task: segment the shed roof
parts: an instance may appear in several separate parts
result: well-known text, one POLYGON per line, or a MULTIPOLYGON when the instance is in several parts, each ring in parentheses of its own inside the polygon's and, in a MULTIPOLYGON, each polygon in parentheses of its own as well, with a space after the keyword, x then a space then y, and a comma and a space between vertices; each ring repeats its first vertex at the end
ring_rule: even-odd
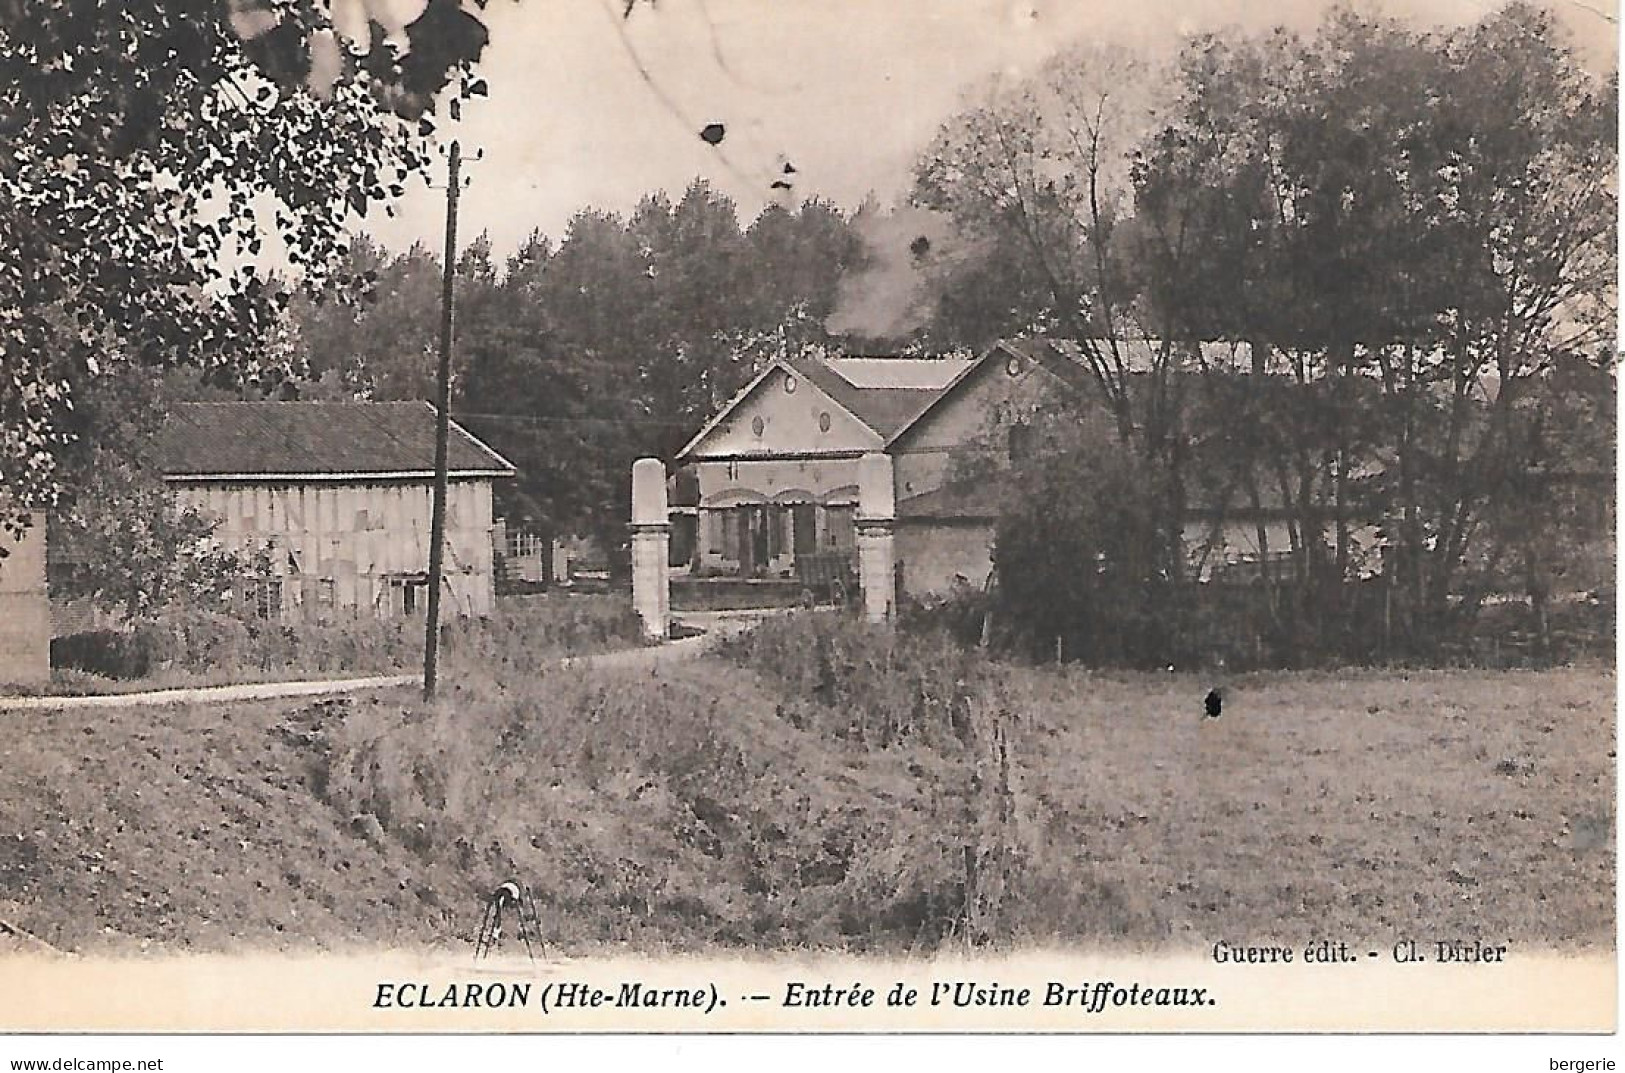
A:
MULTIPOLYGON (((359 478, 432 478, 435 466, 436 410, 426 402, 264 402, 184 403, 172 405, 156 445, 154 461, 167 480, 240 479, 341 480, 359 478)), ((448 474, 457 477, 512 477, 516 471, 511 463, 453 421, 448 442, 448 474)))

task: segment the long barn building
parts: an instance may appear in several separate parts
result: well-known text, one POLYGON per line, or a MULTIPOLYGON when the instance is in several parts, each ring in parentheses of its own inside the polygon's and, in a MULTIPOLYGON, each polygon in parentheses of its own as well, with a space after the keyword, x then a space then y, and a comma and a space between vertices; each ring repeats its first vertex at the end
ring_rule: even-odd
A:
MULTIPOLYGON (((158 447, 158 467, 179 500, 219 519, 214 536, 224 546, 264 564, 242 578, 239 595, 253 613, 266 618, 310 619, 345 614, 390 616, 416 613, 426 603, 434 464, 435 410, 423 402, 257 402, 180 404, 173 406, 158 447)), ((492 481, 514 477, 515 469, 506 459, 453 422, 448 451, 448 482, 443 607, 464 617, 488 614, 494 607, 492 481)))

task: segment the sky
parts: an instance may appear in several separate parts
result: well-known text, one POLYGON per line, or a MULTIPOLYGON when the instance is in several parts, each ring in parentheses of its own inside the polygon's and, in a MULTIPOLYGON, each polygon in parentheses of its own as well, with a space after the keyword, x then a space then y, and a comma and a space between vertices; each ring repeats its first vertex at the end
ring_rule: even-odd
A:
MULTIPOLYGON (((1232 26, 1258 30, 1277 24, 1310 30, 1331 0, 657 0, 622 19, 623 0, 492 0, 484 14, 492 39, 480 67, 491 96, 465 109, 461 123, 441 126, 462 142, 469 185, 460 204, 461 238, 488 231, 498 258, 511 253, 533 229, 559 239, 571 215, 588 206, 628 213, 645 194, 662 189, 676 197, 697 176, 734 199, 745 223, 772 200, 822 197, 850 210, 871 193, 887 205, 907 191, 912 164, 943 123, 995 77, 1018 78, 1073 41, 1111 42, 1156 52, 1173 50, 1185 35, 1232 26), (727 136, 714 148, 698 136, 707 123, 724 123, 727 136), (779 177, 794 181, 789 193, 770 189, 779 177)), ((397 250, 421 240, 438 250, 444 235, 444 192, 415 182, 390 219, 376 210, 357 226, 397 250)), ((1618 0, 1550 0, 1583 61, 1596 70, 1614 70, 1618 52, 1618 0)), ((1498 5, 1488 0, 1361 0, 1349 6, 1438 26, 1472 22, 1498 5)))

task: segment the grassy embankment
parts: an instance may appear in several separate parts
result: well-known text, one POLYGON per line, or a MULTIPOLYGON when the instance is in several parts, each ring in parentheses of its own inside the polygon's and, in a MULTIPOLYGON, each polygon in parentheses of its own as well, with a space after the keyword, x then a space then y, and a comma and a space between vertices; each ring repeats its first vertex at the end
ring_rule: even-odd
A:
POLYGON ((549 940, 569 951, 823 948, 900 953, 960 943, 1188 948, 1230 942, 1465 938, 1565 950, 1613 940, 1613 670, 1601 667, 1534 672, 1372 672, 1261 675, 1231 682, 1221 719, 1199 717, 1208 681, 1182 675, 1097 674, 997 666, 936 641, 892 635, 831 617, 791 616, 692 662, 606 669, 544 665, 518 635, 507 646, 451 648, 442 703, 427 709, 407 693, 297 707, 269 703, 90 713, 12 713, 0 764, 0 913, 51 942, 77 949, 131 949, 147 939, 168 949, 459 943, 478 926, 481 893, 512 877, 534 888, 549 940))

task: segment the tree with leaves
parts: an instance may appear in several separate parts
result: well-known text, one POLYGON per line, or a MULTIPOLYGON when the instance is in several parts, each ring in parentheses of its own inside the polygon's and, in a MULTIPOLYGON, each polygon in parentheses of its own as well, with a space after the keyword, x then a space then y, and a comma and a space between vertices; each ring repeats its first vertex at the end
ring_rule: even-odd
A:
POLYGON ((1156 489, 1144 458, 1118 448, 1109 423, 1090 422, 1086 416, 1058 414, 1036 424, 1028 450, 1003 478, 1006 502, 996 527, 994 618, 1028 656, 1050 658, 1052 653, 1099 662, 1163 666, 1174 656, 1178 642, 1178 578, 1168 572, 1167 561, 1179 552, 1166 544, 1176 539, 1162 522, 1156 489))
POLYGON ((433 399, 441 281, 441 259, 424 245, 415 243, 402 254, 392 255, 363 233, 353 239, 339 273, 339 280, 358 280, 364 289, 352 301, 341 291, 293 296, 286 318, 295 350, 292 363, 300 397, 342 397, 387 400, 433 399))
POLYGON ((1476 612, 1490 593, 1519 593, 1526 599, 1532 633, 1542 655, 1556 655, 1551 610, 1556 601, 1586 596, 1601 603, 1612 604, 1617 519, 1614 498, 1618 384, 1608 364, 1570 355, 1555 359, 1550 370, 1521 393, 1510 414, 1512 448, 1506 452, 1507 463, 1486 480, 1480 526, 1484 535, 1472 543, 1461 565, 1458 587, 1465 611, 1476 612))
MULTIPOLYGON (((1161 530, 1176 535, 1183 508, 1181 426, 1185 380, 1179 374, 1190 362, 1186 338, 1171 329, 1163 305, 1148 299, 1132 180, 1132 154, 1152 128, 1163 92, 1163 77, 1149 62, 1125 49, 1088 45, 1062 52, 1029 79, 991 86, 979 103, 947 122, 916 167, 913 203, 948 215, 976 255, 955 262, 943 282, 943 300, 934 341, 983 347, 1000 335, 1028 332, 1061 336, 1077 344, 1080 371, 1095 384, 1100 402, 1114 418, 1119 443, 1149 463, 1144 475, 1156 482, 1161 530)), ((1178 573, 1177 542, 1167 538, 1156 543, 1170 552, 1167 570, 1178 573)))
POLYGON ((1286 375, 1329 403, 1320 425, 1256 458, 1256 468, 1289 467, 1286 500, 1307 529, 1317 517, 1330 521, 1327 573, 1335 584, 1351 576, 1354 549, 1350 521, 1358 514, 1381 522, 1408 632, 1419 642, 1442 626, 1467 561, 1479 558, 1483 521, 1520 499, 1520 407, 1566 362, 1592 363, 1612 349, 1616 153, 1612 86, 1580 69, 1548 14, 1516 2, 1474 25, 1447 33, 1423 33, 1391 21, 1335 14, 1308 41, 1280 32, 1263 40, 1218 35, 1195 41, 1182 59, 1179 102, 1139 156, 1136 198, 1163 304, 1188 337, 1241 339, 1252 346, 1254 371, 1286 375))
POLYGON ((210 539, 220 520, 177 502, 147 459, 170 402, 181 394, 207 394, 200 383, 176 383, 177 375, 134 366, 116 369, 94 380, 77 399, 74 418, 83 429, 63 458, 64 478, 77 494, 50 517, 49 586, 54 599, 85 599, 98 609, 136 623, 176 604, 219 607, 251 564, 210 539))
POLYGON ((115 365, 197 365, 247 375, 277 376, 260 349, 286 301, 248 261, 272 235, 313 285, 332 273, 345 249, 348 218, 399 193, 408 177, 428 167, 438 103, 484 92, 472 69, 486 42, 485 27, 454 0, 384 3, 371 0, 53 0, 28 4, 0 2, 0 427, 0 482, 12 506, 50 504, 62 493, 61 460, 70 438, 67 417, 88 383, 115 365))
POLYGON ((948 214, 969 238, 985 240, 997 261, 1014 270, 1004 289, 1010 318, 996 325, 998 335, 1031 328, 1076 340, 1086 367, 1118 421, 1123 442, 1160 436, 1153 400, 1131 386, 1140 369, 1130 346, 1132 340, 1159 337, 1158 309, 1141 301, 1143 282, 1134 268, 1132 153, 1149 128, 1158 106, 1159 73, 1141 57, 1120 48, 1085 46, 1059 54, 1032 77, 1011 86, 994 85, 982 103, 948 121, 917 167, 913 202, 948 214))
MULTIPOLYGON (((1437 32, 1339 10, 1309 35, 1221 33, 1193 39, 1167 77, 1136 93, 1135 63, 1091 48, 1061 56, 1039 76, 1002 89, 948 124, 918 168, 915 199, 950 214, 978 249, 944 286, 937 330, 1058 334, 1080 340, 1080 361, 1159 494, 1164 529, 1172 532, 1187 505, 1286 510, 1288 567, 1261 566, 1266 585, 1283 585, 1331 631, 1377 554, 1394 587, 1396 627, 1419 647, 1477 601, 1459 597, 1495 573, 1484 566, 1522 517, 1530 538, 1503 556, 1529 563, 1562 557, 1562 541, 1534 505, 1551 499, 1527 461, 1528 421, 1583 383, 1602 391, 1609 378, 1559 374, 1565 367, 1606 371, 1615 348, 1617 171, 1615 85, 1582 69, 1549 14, 1517 1, 1465 28, 1437 32), (1147 339, 1138 363, 1118 360, 1134 337, 1147 339)), ((1611 432, 1612 415, 1593 404, 1585 410, 1611 432)), ((1524 587, 1541 591, 1538 569, 1524 587)))
MULTIPOLYGON (((637 400, 630 347, 617 344, 620 328, 607 320, 592 322, 617 333, 608 340, 564 331, 559 322, 582 310, 566 300, 568 290, 583 301, 581 276, 554 269, 555 250, 543 236, 534 233, 509 260, 488 306, 476 306, 463 321, 459 345, 465 370, 453 408, 456 418, 514 462, 520 475, 497 490, 500 510, 511 520, 554 535, 594 535, 611 548, 622 538, 626 475, 637 450, 637 400)), ((598 229, 604 219, 590 215, 569 233, 576 243, 606 240, 620 228, 598 229)))
POLYGON ((503 506, 556 533, 594 533, 611 547, 623 540, 626 518, 625 475, 638 456, 670 458, 705 420, 778 353, 830 339, 822 324, 832 307, 840 274, 859 254, 847 217, 825 202, 769 209, 742 229, 733 203, 702 181, 694 181, 676 202, 662 193, 646 195, 628 217, 587 208, 573 217, 557 247, 535 234, 508 263, 482 312, 474 273, 460 269, 459 345, 468 366, 458 391, 457 415, 515 461, 521 472, 503 506))

